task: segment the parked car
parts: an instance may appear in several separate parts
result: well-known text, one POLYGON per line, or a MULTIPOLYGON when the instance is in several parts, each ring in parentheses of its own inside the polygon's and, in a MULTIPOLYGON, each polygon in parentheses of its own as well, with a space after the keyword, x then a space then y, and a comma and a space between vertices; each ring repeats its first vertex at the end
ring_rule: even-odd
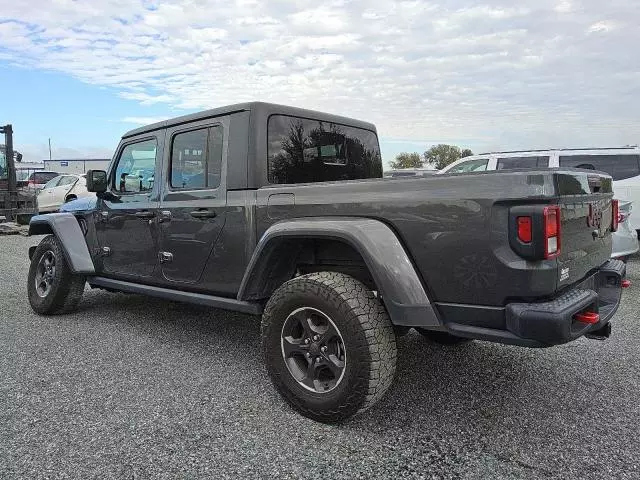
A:
POLYGON ((34 216, 29 227, 30 235, 48 235, 29 250, 28 299, 35 312, 46 315, 75 310, 86 285, 262 315, 261 346, 254 354, 262 356, 273 384, 287 402, 304 415, 322 422, 338 422, 377 403, 392 384, 397 360, 396 337, 413 327, 430 340, 451 345, 474 339, 531 347, 547 347, 583 337, 606 339, 611 331, 610 319, 619 306, 626 264, 609 258, 612 230, 617 229, 617 200, 612 200, 611 177, 604 173, 557 169, 460 175, 429 176, 398 181, 382 179, 382 164, 376 129, 372 123, 297 108, 261 103, 245 103, 202 112, 135 129, 123 135, 108 171, 89 170, 86 187, 97 195, 95 199, 79 199, 64 205, 60 214, 34 216), (150 159, 159 182, 126 182, 127 177, 150 159), (204 172, 199 182, 184 181, 185 174, 204 172))
POLYGON ((49 181, 58 176, 58 172, 46 171, 20 170, 16 170, 16 186, 19 188, 40 191, 49 181))
MULTIPOLYGON (((498 170, 547 167, 554 168, 562 167, 583 168, 605 172, 613 177, 613 189, 615 197, 622 201, 628 201, 640 206, 640 147, 636 146, 632 147, 577 149, 537 150, 498 152, 479 154, 463 158, 442 169, 439 173, 456 173, 472 171, 498 170)), ((640 231, 640 216, 633 216, 630 226, 633 230, 640 231)))
POLYGON ((640 249, 637 232, 631 228, 629 219, 632 212, 632 202, 619 202, 618 229, 612 236, 612 257, 622 260, 626 262, 629 256, 636 254, 640 249))
POLYGON ((36 197, 38 213, 54 212, 58 210, 62 204, 83 197, 95 195, 87 191, 86 184, 86 175, 64 174, 55 177, 45 184, 36 197))

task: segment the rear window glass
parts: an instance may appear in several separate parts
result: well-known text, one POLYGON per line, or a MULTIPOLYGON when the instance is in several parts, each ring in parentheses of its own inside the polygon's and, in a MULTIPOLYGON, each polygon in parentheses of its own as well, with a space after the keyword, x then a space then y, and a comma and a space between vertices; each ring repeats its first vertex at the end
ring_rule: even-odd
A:
POLYGON ((377 178, 382 178, 382 162, 376 134, 372 131, 316 120, 280 115, 272 115, 268 121, 268 178, 270 183, 280 184, 301 183, 377 178))
POLYGON ((512 157, 498 158, 496 170, 512 169, 529 168, 541 167, 545 168, 548 167, 549 156, 521 156, 519 157, 512 157))
POLYGON ((46 183, 57 176, 57 173, 53 172, 36 172, 33 174, 33 178, 36 184, 44 184, 46 183))
POLYGON ((628 155, 620 154, 616 155, 583 155, 559 156, 559 167, 583 168, 601 171, 609 174, 615 180, 622 180, 640 175, 640 155, 628 155))

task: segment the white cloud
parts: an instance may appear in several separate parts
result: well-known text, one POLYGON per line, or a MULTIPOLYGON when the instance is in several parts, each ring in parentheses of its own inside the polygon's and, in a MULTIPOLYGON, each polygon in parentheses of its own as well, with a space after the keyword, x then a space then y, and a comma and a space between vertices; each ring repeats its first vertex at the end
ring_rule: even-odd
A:
POLYGON ((167 119, 163 117, 125 117, 120 120, 124 123, 128 123, 142 126, 160 122, 167 119))
MULTIPOLYGON (((387 0, 330 0, 321 6, 312 1, 198 0, 153 1, 110 0, 81 2, 34 0, 27 2, 6 2, 0 14, 0 59, 28 68, 58 71, 91 84, 114 89, 118 95, 142 104, 194 110, 254 99, 292 104, 375 121, 384 138, 421 139, 469 139, 477 148, 581 145, 586 143, 619 144, 637 142, 640 135, 640 68, 634 48, 640 40, 640 14, 633 1, 613 0, 523 0, 516 5, 506 0, 391 1, 387 0)), ((128 121, 145 119, 131 116, 128 121)))

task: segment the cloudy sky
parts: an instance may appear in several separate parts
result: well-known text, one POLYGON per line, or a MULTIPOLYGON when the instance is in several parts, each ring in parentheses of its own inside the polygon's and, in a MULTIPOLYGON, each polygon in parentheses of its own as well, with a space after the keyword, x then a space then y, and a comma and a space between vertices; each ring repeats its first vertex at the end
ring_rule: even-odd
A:
POLYGON ((110 156, 121 134, 134 126, 202 109, 249 100, 273 101, 360 118, 377 123, 386 162, 400 151, 424 151, 430 144, 444 142, 471 147, 474 151, 516 148, 621 145, 640 142, 640 2, 636 0, 487 0, 392 1, 212 0, 48 0, 4 1, 0 10, 0 123, 14 123, 16 146, 30 161, 48 156, 47 139, 52 138, 54 157, 110 156))

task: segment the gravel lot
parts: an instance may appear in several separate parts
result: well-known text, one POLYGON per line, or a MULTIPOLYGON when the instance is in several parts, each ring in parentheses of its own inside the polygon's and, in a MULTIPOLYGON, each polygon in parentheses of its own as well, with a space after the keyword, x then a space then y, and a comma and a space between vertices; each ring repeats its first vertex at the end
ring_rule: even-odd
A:
POLYGON ((262 478, 271 476, 283 478, 513 478, 640 478, 640 376, 639 319, 640 260, 628 265, 634 286, 624 293, 624 303, 615 318, 612 338, 605 342, 581 339, 571 344, 540 351, 475 342, 458 348, 432 346, 414 331, 399 341, 399 365, 396 383, 388 396, 373 409, 340 426, 320 425, 297 415, 282 402, 267 379, 259 355, 259 322, 257 318, 130 295, 87 290, 78 313, 56 317, 40 317, 31 312, 26 297, 27 248, 40 238, 0 237, 0 478, 262 478))

